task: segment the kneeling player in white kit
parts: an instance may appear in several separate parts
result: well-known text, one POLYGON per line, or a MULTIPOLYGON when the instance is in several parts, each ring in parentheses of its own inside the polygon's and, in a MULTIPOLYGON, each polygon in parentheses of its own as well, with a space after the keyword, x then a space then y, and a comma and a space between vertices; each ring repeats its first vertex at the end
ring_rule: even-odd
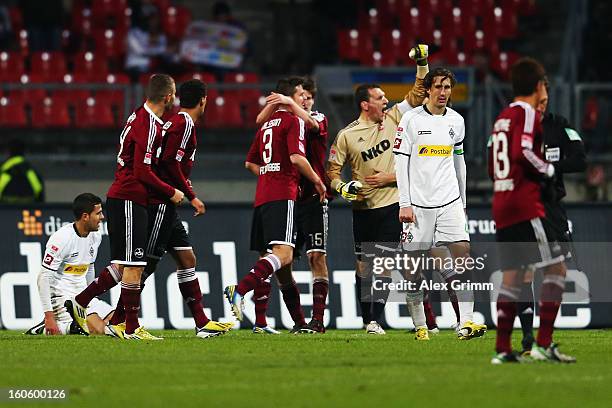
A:
MULTIPOLYGON (((104 218, 101 198, 89 193, 83 193, 76 197, 73 203, 73 211, 76 221, 62 227, 49 238, 38 278, 38 287, 44 314, 44 322, 28 330, 26 334, 45 334, 49 335, 64 334, 88 334, 74 320, 72 307, 65 307, 64 303, 70 302, 72 298, 83 290, 95 278, 94 264, 101 241, 100 224, 104 218)), ((90 334, 104 334, 105 323, 112 317, 113 307, 95 297, 87 309, 87 315, 78 317, 86 320, 90 334)))
MULTIPOLYGON (((465 126, 463 116, 447 106, 456 80, 452 72, 443 68, 437 68, 427 73, 423 84, 428 93, 428 103, 405 113, 400 121, 394 146, 397 182, 400 196, 399 220, 403 223, 402 241, 404 249, 415 256, 421 256, 433 247, 447 246, 456 264, 458 259, 468 257, 470 248, 465 211, 466 205, 466 167, 463 154, 463 141, 465 134, 465 126)), ((481 336, 486 332, 486 326, 473 323, 473 294, 469 291, 456 291, 459 299, 460 324, 457 331, 459 339, 468 339, 481 336)), ((415 326, 417 340, 429 340, 423 306, 423 292, 419 289, 407 292, 407 304, 415 326)))

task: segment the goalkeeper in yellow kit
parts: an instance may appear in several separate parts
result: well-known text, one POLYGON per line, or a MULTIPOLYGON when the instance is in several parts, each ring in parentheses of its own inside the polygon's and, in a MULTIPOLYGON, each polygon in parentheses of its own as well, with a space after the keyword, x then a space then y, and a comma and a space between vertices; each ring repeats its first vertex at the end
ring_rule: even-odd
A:
MULTIPOLYGON (((357 87, 355 93, 355 102, 360 116, 339 132, 330 150, 327 173, 331 182, 331 187, 353 204, 353 233, 357 260, 356 265, 356 287, 364 325, 369 334, 386 334, 379 323, 389 294, 388 289, 377 290, 371 295, 372 276, 364 264, 362 243, 398 242, 402 230, 402 226, 397 216, 399 209, 399 198, 395 175, 393 147, 398 124, 403 114, 414 107, 421 105, 426 95, 422 82, 428 71, 428 46, 419 44, 408 53, 417 63, 416 80, 414 86, 404 100, 387 109, 388 101, 383 90, 376 84, 363 84, 357 87), (347 182, 341 180, 341 169, 347 164, 351 167, 352 180, 347 182)), ((376 288, 388 288, 385 284, 392 280, 387 276, 376 276, 376 288)))

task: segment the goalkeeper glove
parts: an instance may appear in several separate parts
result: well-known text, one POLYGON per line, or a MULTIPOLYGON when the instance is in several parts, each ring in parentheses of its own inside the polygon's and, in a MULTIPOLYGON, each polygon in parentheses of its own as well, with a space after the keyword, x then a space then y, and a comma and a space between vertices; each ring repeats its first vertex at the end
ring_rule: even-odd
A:
POLYGON ((424 44, 418 44, 409 51, 409 57, 416 61, 417 65, 423 66, 427 65, 428 51, 428 45, 424 44))
POLYGON ((342 197, 348 201, 355 201, 357 198, 357 194, 359 190, 364 186, 358 181, 351 181, 347 183, 342 182, 336 187, 336 191, 341 194, 342 197))

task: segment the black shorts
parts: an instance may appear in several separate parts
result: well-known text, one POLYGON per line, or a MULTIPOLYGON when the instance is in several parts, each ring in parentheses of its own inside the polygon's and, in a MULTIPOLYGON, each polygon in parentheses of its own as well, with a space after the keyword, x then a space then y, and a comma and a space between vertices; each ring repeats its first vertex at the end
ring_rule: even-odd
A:
POLYGON ((353 211, 353 231, 355 246, 355 253, 359 260, 363 253, 364 249, 362 243, 384 243, 394 247, 388 249, 397 249, 402 231, 402 225, 399 221, 399 204, 396 203, 391 205, 379 208, 363 210, 353 211))
POLYGON ((106 215, 111 251, 111 263, 130 266, 146 266, 145 250, 147 245, 147 228, 148 216, 146 207, 137 204, 131 201, 127 200, 111 198, 107 198, 106 205, 106 215))
POLYGON ((296 236, 296 229, 294 225, 294 208, 295 202, 291 200, 284 200, 282 201, 274 201, 266 203, 254 208, 251 232, 251 241, 250 245, 251 249, 260 253, 268 251, 272 245, 288 245, 295 248, 296 236))
POLYGON ((549 226, 549 224, 545 219, 540 218, 536 218, 526 221, 496 230, 496 239, 499 244, 498 246, 501 269, 523 269, 531 265, 539 268, 558 263, 564 260, 564 254, 555 234, 549 226))
POLYGON ((314 197, 296 203, 296 220, 297 232, 296 251, 299 251, 304 246, 307 254, 313 252, 319 252, 326 253, 328 230, 328 207, 327 202, 321 203, 318 197, 314 197))
POLYGON ((190 250, 192 247, 186 230, 174 205, 172 204, 155 204, 148 206, 149 223, 148 228, 149 237, 146 252, 147 257, 155 259, 161 259, 166 252, 170 250, 178 251, 181 250, 190 250))
POLYGON ((546 222, 560 244, 562 248, 562 252, 566 258, 571 258, 571 236, 569 229, 568 217, 564 208, 559 201, 550 203, 544 202, 546 214, 545 222, 546 222))

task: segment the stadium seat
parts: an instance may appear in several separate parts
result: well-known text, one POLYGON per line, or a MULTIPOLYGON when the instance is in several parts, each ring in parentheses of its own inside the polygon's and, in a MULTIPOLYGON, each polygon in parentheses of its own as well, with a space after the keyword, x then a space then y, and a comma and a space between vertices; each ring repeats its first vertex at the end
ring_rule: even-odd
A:
MULTIPOLYGON (((431 44, 433 40, 433 34, 435 27, 433 14, 423 11, 413 6, 410 10, 408 15, 400 19, 400 28, 402 35, 406 35, 410 38, 414 38, 420 40, 420 42, 431 44)), ((408 50, 412 45, 407 45, 408 50)))
POLYGON ((27 57, 29 54, 29 41, 28 34, 27 30, 23 29, 17 32, 17 40, 19 51, 22 55, 22 56, 27 57))
POLYGON ((244 127, 249 128, 253 128, 257 127, 256 122, 257 115, 261 112, 266 103, 265 96, 262 95, 258 98, 257 103, 248 103, 244 106, 246 107, 244 111, 245 114, 244 127))
POLYGON ((0 81, 5 82, 19 82, 21 76, 25 73, 24 66, 24 62, 23 58, 20 53, 14 52, 10 52, 2 51, 0 54, 0 81))
POLYGON ((500 7, 496 7, 492 10, 490 15, 483 18, 483 30, 488 34, 500 38, 515 38, 518 32, 518 23, 516 14, 506 12, 500 7))
POLYGON ((113 128, 117 127, 115 119, 112 110, 112 106, 100 100, 93 96, 90 96, 81 101, 81 105, 79 109, 75 109, 75 126, 78 128, 113 128))
POLYGON ((82 5, 75 5, 72 10, 71 17, 71 29, 77 34, 85 36, 89 36, 92 34, 94 26, 91 8, 85 6, 81 4, 82 5))
POLYGON ((426 18, 432 18, 435 16, 443 16, 452 14, 453 1, 449 0, 418 0, 418 9, 422 15, 426 18))
POLYGON ((464 34, 466 35, 462 37, 463 46, 462 49, 468 53, 472 53, 479 50, 483 50, 489 52, 496 55, 499 51, 498 41, 496 37, 490 33, 479 29, 473 32, 464 34))
POLYGON ((30 58, 31 68, 30 72, 33 77, 40 77, 45 82, 61 82, 67 73, 65 55, 61 52, 48 52, 36 52, 32 53, 30 58))
POLYGON ((24 100, 20 98, 13 98, 10 96, 0 96, 0 127, 5 128, 20 128, 28 126, 24 100))
POLYGON ((255 101, 261 96, 261 91, 258 85, 260 81, 260 79, 258 75, 254 73, 244 72, 239 72, 235 73, 226 73, 223 78, 225 84, 250 84, 252 87, 224 91, 224 96, 229 97, 240 97, 244 100, 255 101))
POLYGON ((398 29, 393 29, 391 30, 386 30, 381 33, 380 40, 380 51, 382 54, 382 65, 397 65, 406 63, 409 59, 408 53, 412 44, 415 44, 416 39, 398 29))
POLYGON ((127 7, 127 0, 93 0, 91 3, 91 10, 92 16, 96 23, 96 26, 107 28, 103 25, 108 17, 112 17, 119 18, 123 16, 124 12, 127 7))
POLYGON ((207 104, 207 108, 205 112, 204 126, 208 128, 239 128, 243 127, 243 122, 240 107, 237 103, 226 103, 226 99, 222 96, 218 96, 214 100, 210 100, 207 104))
POLYGON ((73 73, 75 77, 84 78, 92 82, 103 82, 108 72, 108 61, 100 55, 90 51, 75 53, 73 60, 73 73))
POLYGON ((108 58, 117 58, 123 56, 126 50, 126 45, 125 41, 126 37, 126 33, 110 29, 101 29, 94 32, 93 36, 96 49, 96 52, 108 58))
POLYGON ((24 28, 23 23, 23 18, 21 10, 18 6, 13 6, 8 8, 9 17, 11 25, 11 30, 14 32, 18 32, 24 28))
POLYGON ((398 21, 403 17, 408 15, 412 6, 412 0, 377 0, 375 4, 377 9, 382 13, 387 16, 390 21, 398 21))
POLYGON ((67 102, 60 97, 56 100, 48 96, 40 100, 35 101, 32 105, 32 127, 40 129, 51 128, 64 128, 69 127, 71 123, 69 113, 67 102))
POLYGON ((360 10, 358 16, 358 27, 374 34, 378 34, 384 29, 388 28, 390 26, 390 22, 385 13, 375 7, 371 7, 369 8, 360 10))
POLYGON ((361 51, 374 52, 372 39, 365 31, 361 31, 357 29, 340 29, 337 33, 339 55, 341 60, 345 61, 356 62, 360 60, 361 51))
POLYGON ((170 39, 176 40, 182 38, 188 25, 191 21, 191 13, 187 8, 178 6, 170 6, 161 11, 161 23, 163 31, 167 34, 170 39))
POLYGON ((509 70, 512 65, 519 57, 518 53, 512 52, 500 52, 497 54, 491 55, 490 64, 490 68, 496 73, 504 80, 509 79, 509 70))
POLYGON ((467 34, 472 33, 476 30, 476 17, 470 13, 466 13, 462 8, 454 7, 449 15, 446 16, 442 16, 442 31, 445 38, 463 37, 467 34))

